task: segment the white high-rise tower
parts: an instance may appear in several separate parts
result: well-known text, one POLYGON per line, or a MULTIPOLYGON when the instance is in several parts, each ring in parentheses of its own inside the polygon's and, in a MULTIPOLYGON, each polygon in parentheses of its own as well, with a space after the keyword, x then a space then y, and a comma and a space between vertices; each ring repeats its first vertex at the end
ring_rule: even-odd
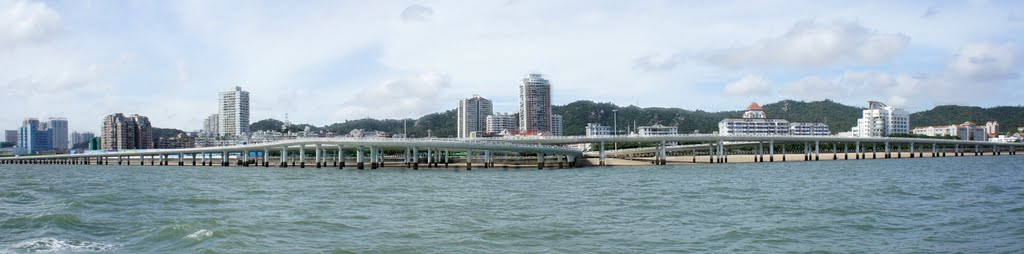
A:
POLYGON ((219 134, 222 136, 238 136, 249 132, 249 93, 236 86, 234 90, 220 93, 219 108, 219 134))
POLYGON ((471 98, 460 100, 457 111, 458 115, 458 132, 457 134, 459 138, 465 138, 470 137, 473 132, 486 132, 486 117, 493 114, 493 105, 491 101, 477 95, 475 95, 471 98))

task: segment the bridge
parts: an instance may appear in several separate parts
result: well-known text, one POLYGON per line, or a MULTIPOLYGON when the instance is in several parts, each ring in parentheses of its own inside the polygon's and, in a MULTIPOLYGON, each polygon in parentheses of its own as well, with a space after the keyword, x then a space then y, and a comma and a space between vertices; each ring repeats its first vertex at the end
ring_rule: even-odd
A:
POLYGON ((745 154, 754 154, 754 162, 775 161, 776 149, 781 147, 781 154, 787 154, 786 147, 803 152, 804 160, 819 160, 822 146, 826 146, 836 160, 841 150, 846 159, 853 153, 854 159, 878 158, 880 152, 882 158, 900 158, 908 151, 910 158, 925 157, 926 151, 931 157, 960 156, 971 155, 980 156, 986 153, 1014 155, 1024 144, 942 139, 900 138, 868 138, 825 136, 753 135, 745 136, 725 136, 705 134, 683 134, 656 136, 537 136, 506 138, 451 139, 425 138, 307 138, 246 145, 177 149, 159 149, 97 153, 28 156, 0 158, 0 164, 95 164, 110 165, 115 158, 117 164, 130 163, 133 157, 144 163, 147 156, 152 164, 169 165, 170 159, 176 159, 179 166, 185 165, 185 160, 190 159, 192 165, 214 165, 215 155, 220 159, 221 166, 228 166, 233 155, 238 166, 269 166, 275 152, 278 167, 296 166, 295 159, 299 160, 298 167, 305 167, 307 150, 313 149, 314 165, 318 168, 328 165, 345 168, 347 150, 354 154, 357 169, 363 169, 368 162, 371 169, 383 166, 385 156, 396 157, 407 167, 418 169, 420 162, 430 167, 448 166, 454 151, 466 163, 466 169, 472 169, 473 163, 482 164, 484 168, 494 167, 494 152, 535 155, 538 168, 544 169, 547 159, 554 159, 558 165, 579 166, 578 160, 584 156, 597 157, 600 165, 606 165, 606 156, 652 156, 655 164, 666 165, 669 150, 692 156, 696 164, 698 155, 707 156, 707 163, 728 163, 731 149, 735 155, 737 149, 744 149, 745 154), (655 146, 635 149, 605 150, 607 143, 647 143, 655 146), (585 153, 561 145, 581 143, 598 144, 598 151, 585 153), (680 146, 667 146, 669 142, 685 144, 680 146))
POLYGON ((756 147, 754 162, 763 162, 767 154, 769 162, 775 160, 776 148, 781 148, 784 155, 786 148, 796 146, 804 155, 805 160, 819 160, 822 144, 831 148, 834 158, 837 158, 841 147, 845 157, 853 153, 855 159, 867 158, 869 152, 876 159, 881 152, 883 158, 893 158, 893 151, 897 159, 902 157, 903 152, 909 152, 909 158, 924 157, 925 151, 932 157, 944 157, 949 153, 958 156, 972 155, 979 156, 989 153, 993 155, 1014 155, 1024 144, 946 139, 877 137, 802 136, 784 135, 736 135, 726 136, 711 134, 681 134, 677 135, 642 136, 528 136, 512 138, 491 139, 522 144, 554 145, 587 143, 598 144, 598 151, 584 154, 599 157, 599 165, 605 165, 605 160, 608 155, 625 155, 652 154, 655 164, 666 165, 667 152, 671 150, 682 151, 693 156, 693 162, 697 162, 696 156, 701 153, 708 155, 708 163, 728 163, 729 148, 744 147, 756 147), (605 145, 609 143, 654 143, 655 147, 632 149, 606 150, 605 145), (668 147, 669 142, 683 143, 690 145, 668 147))
POLYGON ((295 167, 295 158, 299 161, 298 167, 305 168, 307 150, 313 150, 314 165, 318 168, 330 165, 344 169, 347 160, 346 155, 350 152, 355 154, 355 161, 357 169, 363 169, 369 163, 371 170, 382 166, 387 152, 391 152, 390 156, 400 158, 407 167, 418 169, 421 162, 430 167, 448 166, 452 152, 460 152, 467 169, 472 169, 473 163, 482 164, 484 168, 492 167, 494 163, 493 152, 500 152, 526 154, 536 154, 537 167, 543 169, 546 164, 546 159, 554 159, 560 168, 564 164, 571 166, 576 166, 576 159, 582 157, 581 151, 558 146, 514 143, 497 140, 482 140, 419 138, 304 138, 256 144, 214 147, 174 149, 153 149, 96 153, 25 156, 0 158, 0 164, 7 164, 110 165, 116 161, 117 165, 131 164, 133 158, 137 158, 140 164, 144 164, 148 156, 151 165, 169 165, 171 159, 177 159, 177 166, 184 166, 186 160, 190 160, 192 165, 213 165, 218 157, 220 166, 229 166, 233 155, 237 166, 261 165, 265 167, 271 166, 271 157, 275 152, 279 167, 288 167, 290 160, 295 167), (481 156, 474 161, 474 155, 481 156), (297 150, 297 154, 288 155, 297 150), (254 152, 258 156, 249 156, 254 152))

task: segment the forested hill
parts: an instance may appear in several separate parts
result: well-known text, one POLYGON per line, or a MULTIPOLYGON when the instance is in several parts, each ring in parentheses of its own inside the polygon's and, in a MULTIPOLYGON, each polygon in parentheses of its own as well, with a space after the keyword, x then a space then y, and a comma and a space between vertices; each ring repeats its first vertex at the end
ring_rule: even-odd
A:
POLYGON ((988 108, 969 106, 943 105, 945 106, 938 106, 932 109, 911 114, 910 122, 912 127, 958 124, 968 121, 976 122, 976 124, 983 125, 988 121, 998 121, 1000 133, 1015 132, 1016 128, 1024 126, 1024 106, 1003 106, 988 108))
MULTIPOLYGON (((655 107, 642 108, 635 106, 620 107, 611 103, 605 103, 582 100, 559 106, 553 106, 553 113, 563 115, 563 127, 565 135, 584 135, 586 123, 599 123, 612 126, 616 109, 619 130, 632 130, 636 126, 659 124, 679 126, 679 133, 711 133, 717 130, 718 122, 727 117, 740 117, 749 102, 736 105, 737 110, 717 112, 655 107)), ((808 102, 788 100, 762 105, 768 117, 785 119, 791 122, 823 122, 828 124, 833 133, 849 131, 861 116, 862 107, 839 104, 829 100, 808 102)), ((933 109, 911 114, 911 127, 934 125, 957 124, 966 121, 973 121, 983 125, 985 121, 996 120, 1001 124, 1001 131, 1006 132, 1024 124, 1024 106, 986 108, 958 106, 940 106, 933 109)), ((417 119, 405 119, 410 137, 425 137, 429 129, 436 137, 448 137, 456 135, 456 110, 448 110, 444 112, 428 114, 417 119)), ((403 133, 403 119, 387 119, 381 120, 368 118, 337 123, 321 127, 311 126, 313 130, 331 130, 337 133, 347 133, 353 129, 378 130, 390 133, 403 133)), ((272 118, 252 123, 251 130, 279 130, 282 123, 272 118)), ((298 131, 309 125, 305 124, 293 124, 292 130, 298 131)))

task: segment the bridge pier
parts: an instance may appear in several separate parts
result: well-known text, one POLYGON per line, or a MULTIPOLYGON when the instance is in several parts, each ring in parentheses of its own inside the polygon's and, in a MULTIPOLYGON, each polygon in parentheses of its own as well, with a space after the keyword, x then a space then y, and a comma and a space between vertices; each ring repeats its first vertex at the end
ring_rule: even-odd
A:
POLYGON ((364 146, 360 145, 357 149, 356 154, 356 163, 357 169, 362 170, 364 169, 365 157, 364 159, 365 153, 364 146))
POLYGON ((370 165, 370 169, 377 169, 378 167, 378 162, 377 164, 378 158, 378 150, 376 146, 370 146, 370 159, 371 163, 370 165))
POLYGON ((542 153, 538 153, 537 155, 538 165, 538 170, 540 170, 544 169, 545 157, 546 156, 542 153))
POLYGON ((299 168, 304 168, 305 166, 305 154, 306 148, 305 150, 305 145, 299 145, 299 168))
POLYGON ((774 140, 770 141, 769 142, 769 162, 774 162, 774 140))
POLYGON ((911 158, 915 158, 915 145, 912 141, 909 145, 910 157, 911 158))
POLYGON ((763 141, 759 141, 758 144, 758 150, 756 155, 755 156, 755 162, 764 162, 763 149, 763 141))
POLYGON ((848 153, 849 155, 848 147, 848 143, 843 143, 844 145, 844 160, 848 160, 848 153))
POLYGON ((468 170, 472 170, 472 163, 473 151, 471 150, 466 150, 465 155, 466 153, 466 169, 468 170))
POLYGON ((344 146, 342 145, 338 145, 338 169, 342 169, 345 167, 345 163, 344 146))
POLYGON ((711 143, 708 144, 709 154, 708 152, 709 160, 709 164, 714 164, 715 162, 714 145, 711 143))
POLYGON ((280 159, 280 163, 279 167, 283 168, 287 168, 288 166, 288 161, 287 156, 288 158, 287 152, 287 148, 286 146, 281 148, 281 151, 279 155, 280 159))
POLYGON ((445 147, 444 154, 444 160, 445 168, 448 168, 449 166, 449 150, 446 148, 445 147))
POLYGON ((222 151, 221 153, 222 157, 222 163, 221 161, 222 166, 226 167, 230 166, 229 161, 230 157, 230 153, 226 151, 222 151))
MULTIPOLYGON (((601 141, 599 147, 599 166, 604 166, 606 165, 605 158, 605 142, 603 141, 601 141)), ((695 161, 695 156, 694 159, 695 161)))
POLYGON ((315 147, 315 167, 319 169, 322 165, 321 164, 322 149, 321 144, 316 144, 315 147))

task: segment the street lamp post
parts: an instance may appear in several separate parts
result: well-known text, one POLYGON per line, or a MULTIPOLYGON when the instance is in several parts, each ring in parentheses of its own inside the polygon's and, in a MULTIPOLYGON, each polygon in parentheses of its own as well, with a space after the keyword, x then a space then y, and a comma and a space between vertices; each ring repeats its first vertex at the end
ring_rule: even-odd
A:
MULTIPOLYGON (((613 109, 613 135, 616 136, 618 135, 617 128, 617 109, 613 109)), ((617 142, 612 144, 614 144, 614 149, 618 150, 617 149, 617 142)))

